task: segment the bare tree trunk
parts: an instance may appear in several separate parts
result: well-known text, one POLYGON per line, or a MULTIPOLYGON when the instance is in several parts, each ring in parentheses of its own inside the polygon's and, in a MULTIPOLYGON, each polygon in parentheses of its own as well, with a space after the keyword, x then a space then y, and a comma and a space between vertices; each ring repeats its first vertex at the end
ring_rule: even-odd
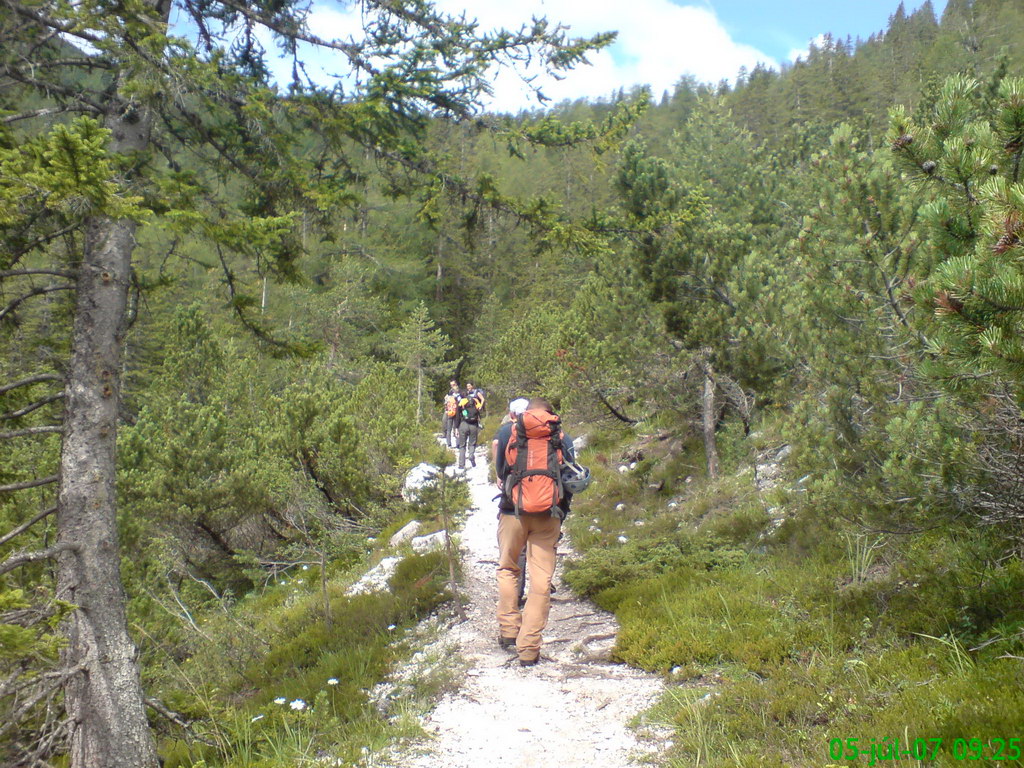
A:
POLYGON ((435 301, 439 303, 443 300, 443 268, 442 264, 443 252, 442 244, 443 240, 442 233, 438 232, 438 237, 435 256, 436 264, 435 291, 435 301))
POLYGON ((445 536, 445 546, 449 569, 449 588, 452 594, 452 598, 460 621, 465 622, 467 618, 461 602, 456 575, 456 562, 457 554, 453 545, 451 533, 451 522, 447 505, 447 476, 442 466, 439 478, 440 484, 440 507, 445 536))
POLYGON ((320 551, 321 591, 324 608, 325 626, 329 631, 332 626, 332 614, 327 584, 327 578, 326 574, 327 566, 326 547, 322 547, 320 551))
MULTIPOLYGON (((116 436, 121 383, 121 354, 136 228, 134 221, 95 217, 88 223, 78 283, 70 365, 67 380, 57 519, 58 545, 76 545, 76 552, 63 552, 58 561, 57 596, 78 606, 65 625, 68 644, 63 653, 67 669, 80 669, 64 684, 65 704, 70 724, 71 768, 156 768, 158 761, 144 706, 136 648, 127 630, 125 595, 121 580, 116 511, 116 436)), ((146 113, 113 114, 106 123, 113 132, 111 151, 119 153, 140 152, 147 147, 150 122, 146 113)))
POLYGON ((424 371, 422 365, 417 369, 417 403, 416 420, 417 424, 422 424, 422 403, 423 385, 424 371))
POLYGON ((708 475, 710 479, 716 479, 719 475, 719 461, 716 438, 717 412, 715 400, 715 392, 716 386, 710 364, 704 363, 701 367, 704 374, 704 382, 702 402, 703 408, 703 433, 708 475))

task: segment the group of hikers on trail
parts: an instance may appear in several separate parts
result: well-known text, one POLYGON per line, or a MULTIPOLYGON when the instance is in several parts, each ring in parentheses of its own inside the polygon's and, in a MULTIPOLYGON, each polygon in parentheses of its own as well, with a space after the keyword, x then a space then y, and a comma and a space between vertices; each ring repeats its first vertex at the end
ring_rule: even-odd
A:
POLYGON ((450 380, 449 391, 444 400, 444 413, 442 421, 442 432, 446 445, 450 448, 458 447, 458 469, 464 470, 467 457, 471 466, 476 467, 475 450, 485 409, 485 392, 468 381, 464 389, 460 389, 457 380, 450 380))
MULTIPOLYGON (((500 647, 516 651, 520 666, 533 666, 539 662, 543 631, 549 616, 557 543, 562 538, 561 525, 569 511, 573 495, 586 489, 590 483, 590 471, 576 462, 574 442, 563 432, 560 418, 548 400, 538 397, 529 399, 520 397, 512 400, 492 442, 492 458, 498 490, 497 538, 499 553, 497 573, 498 594, 497 617, 500 647), (524 606, 520 604, 524 566, 529 574, 529 590, 524 606)), ((450 381, 451 390, 445 400, 444 436, 446 444, 451 447, 451 429, 458 432, 459 468, 464 470, 467 446, 471 465, 476 466, 472 453, 475 448, 485 403, 484 393, 467 383, 466 390, 459 390, 456 381, 450 381), (456 412, 449 417, 448 397, 455 398, 456 412)))

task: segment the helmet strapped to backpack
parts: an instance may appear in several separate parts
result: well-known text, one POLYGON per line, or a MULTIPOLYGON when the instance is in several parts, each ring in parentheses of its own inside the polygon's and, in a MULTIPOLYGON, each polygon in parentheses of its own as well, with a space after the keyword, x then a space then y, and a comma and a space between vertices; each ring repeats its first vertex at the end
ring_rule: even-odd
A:
POLYGON ((505 483, 505 493, 515 506, 516 513, 540 513, 559 514, 557 508, 564 495, 561 476, 561 466, 563 457, 561 423, 559 417, 543 409, 532 409, 520 414, 513 423, 512 433, 505 450, 505 455, 509 473, 505 483))
POLYGON ((589 487, 592 477, 589 469, 575 462, 571 461, 564 464, 561 469, 561 480, 564 488, 568 493, 577 494, 583 492, 589 487))

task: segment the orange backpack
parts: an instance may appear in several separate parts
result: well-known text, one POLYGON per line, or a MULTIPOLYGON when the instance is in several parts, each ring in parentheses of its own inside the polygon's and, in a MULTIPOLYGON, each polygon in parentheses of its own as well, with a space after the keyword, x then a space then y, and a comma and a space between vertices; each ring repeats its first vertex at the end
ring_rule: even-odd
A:
POLYGON ((560 470, 562 462, 562 431, 559 417, 544 410, 536 409, 526 411, 517 417, 505 450, 505 457, 509 472, 505 485, 505 492, 515 506, 516 513, 545 513, 558 514, 556 509, 563 496, 560 470))
POLYGON ((453 418, 456 416, 458 404, 458 398, 454 395, 449 394, 445 396, 444 401, 446 414, 449 418, 453 418))

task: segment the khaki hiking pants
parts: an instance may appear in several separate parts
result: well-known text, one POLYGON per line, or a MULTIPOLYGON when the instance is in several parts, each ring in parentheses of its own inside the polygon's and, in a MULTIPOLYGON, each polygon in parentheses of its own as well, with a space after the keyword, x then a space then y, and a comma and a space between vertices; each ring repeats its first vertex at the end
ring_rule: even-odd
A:
POLYGON ((520 660, 533 660, 539 656, 542 640, 542 632, 547 623, 550 607, 550 588, 556 561, 556 549, 561 527, 561 519, 545 514, 523 514, 518 518, 513 514, 499 514, 498 529, 499 561, 497 576, 499 597, 497 614, 500 636, 508 638, 517 638, 516 646, 520 660), (518 607, 518 580, 520 571, 518 559, 524 545, 527 545, 527 571, 529 578, 529 592, 522 612, 518 607))

